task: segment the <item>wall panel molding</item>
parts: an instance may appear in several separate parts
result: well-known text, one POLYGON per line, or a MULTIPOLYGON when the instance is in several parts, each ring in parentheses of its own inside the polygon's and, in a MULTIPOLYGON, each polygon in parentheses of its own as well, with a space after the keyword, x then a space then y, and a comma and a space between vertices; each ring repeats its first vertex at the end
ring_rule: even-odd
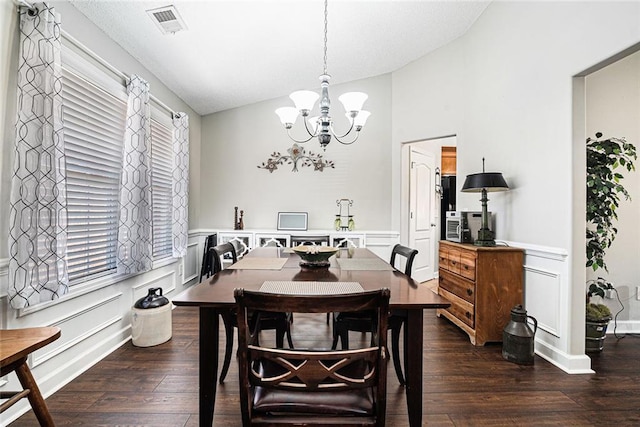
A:
POLYGON ((187 245, 187 253, 183 259, 183 264, 184 266, 182 282, 183 284, 189 282, 194 279, 198 278, 200 265, 198 254, 203 252, 203 242, 192 242, 187 245))
POLYGON ((51 319, 48 323, 49 326, 59 326, 64 323, 68 322, 73 319, 89 313, 111 302, 116 301, 123 296, 123 292, 118 292, 118 293, 108 296, 102 299, 96 301, 92 301, 91 303, 72 311, 67 314, 56 319, 51 319))
POLYGON ((541 357, 568 373, 577 374, 590 373, 590 358, 584 354, 572 353, 571 339, 575 339, 575 331, 571 330, 572 306, 570 302, 572 287, 570 281, 571 273, 569 252, 563 248, 546 247, 517 242, 505 242, 510 246, 519 247, 525 250, 525 255, 523 272, 525 280, 524 296, 525 308, 529 314, 538 320, 538 331, 535 337, 535 352, 541 357))
POLYGON ((73 339, 58 347, 53 349, 53 350, 33 358, 33 363, 32 367, 34 368, 41 364, 46 362, 55 357, 71 349, 90 338, 105 330, 111 326, 123 320, 123 316, 115 316, 86 331, 82 334, 77 336, 73 339))
MULTIPOLYGON (((560 292, 561 286, 561 277, 560 273, 540 268, 524 265, 525 281, 527 287, 534 287, 536 290, 535 294, 540 296, 542 301, 536 300, 532 305, 539 309, 545 307, 544 311, 539 313, 536 319, 538 323, 538 328, 547 332, 556 337, 560 337, 559 326, 559 317, 561 308, 560 304, 561 298, 560 292)), ((529 304, 529 300, 533 298, 532 293, 527 294, 527 305, 529 304)))

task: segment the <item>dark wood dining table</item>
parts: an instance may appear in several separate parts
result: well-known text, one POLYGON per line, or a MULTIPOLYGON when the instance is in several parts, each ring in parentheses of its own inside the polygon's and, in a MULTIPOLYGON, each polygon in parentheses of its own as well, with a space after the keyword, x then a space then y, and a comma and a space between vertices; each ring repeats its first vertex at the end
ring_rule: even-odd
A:
POLYGON ((392 268, 369 250, 364 248, 341 249, 336 256, 330 257, 331 265, 327 268, 304 268, 299 265, 300 257, 287 248, 266 247, 253 249, 238 263, 187 289, 172 300, 176 306, 199 306, 199 365, 199 427, 210 427, 213 422, 219 358, 219 324, 220 314, 232 309, 235 304, 233 292, 236 287, 258 291, 265 282, 297 282, 301 281, 324 282, 355 282, 360 284, 364 290, 373 290, 385 287, 391 290, 390 309, 406 309, 408 313, 406 326, 409 339, 405 346, 407 356, 405 369, 407 406, 410 426, 422 426, 423 334, 423 310, 449 307, 450 303, 426 286, 419 284, 403 273, 392 268))

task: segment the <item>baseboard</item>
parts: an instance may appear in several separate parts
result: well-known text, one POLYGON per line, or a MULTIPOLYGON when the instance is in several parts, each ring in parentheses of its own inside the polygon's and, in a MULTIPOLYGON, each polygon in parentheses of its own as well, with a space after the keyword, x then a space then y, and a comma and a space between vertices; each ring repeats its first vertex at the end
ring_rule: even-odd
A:
POLYGON ((553 347, 539 340, 535 344, 535 353, 550 363, 562 370, 570 374, 590 374, 595 372, 591 368, 591 359, 586 355, 570 355, 561 351, 557 348, 553 347))
POLYGON ((616 321, 618 322, 611 321, 608 326, 607 331, 607 335, 613 335, 636 334, 640 334, 640 320, 628 320, 626 321, 616 321))

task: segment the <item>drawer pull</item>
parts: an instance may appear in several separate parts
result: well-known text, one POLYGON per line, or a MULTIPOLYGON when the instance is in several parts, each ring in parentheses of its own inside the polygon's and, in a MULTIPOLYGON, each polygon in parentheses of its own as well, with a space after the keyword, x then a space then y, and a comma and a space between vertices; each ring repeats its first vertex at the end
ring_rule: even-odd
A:
POLYGON ((464 265, 464 269, 467 270, 470 268, 466 265, 464 265))
POLYGON ((466 311, 465 315, 469 320, 471 317, 471 313, 467 312, 466 311))
POLYGON ((467 295, 471 296, 473 294, 473 290, 469 288, 467 288, 466 293, 467 291, 467 295))
POLYGON ((455 265, 456 265, 456 262, 455 261, 451 261, 452 264, 455 265))

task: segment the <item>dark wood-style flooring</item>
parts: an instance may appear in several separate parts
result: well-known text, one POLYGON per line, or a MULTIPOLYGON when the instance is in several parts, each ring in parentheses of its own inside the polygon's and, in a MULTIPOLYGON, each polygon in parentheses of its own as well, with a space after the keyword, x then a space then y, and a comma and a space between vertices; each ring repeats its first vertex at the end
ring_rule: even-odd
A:
MULTIPOLYGON (((595 356, 593 364, 596 374, 586 375, 569 375, 537 356, 534 366, 521 366, 502 360, 500 344, 475 347, 471 345, 466 335, 444 318, 437 318, 434 312, 425 312, 424 386, 423 409, 425 426, 640 426, 640 339, 633 335, 618 341, 610 335, 606 340, 605 351, 595 356)), ((139 348, 127 343, 46 400, 57 426, 117 426, 194 427, 198 425, 198 309, 179 307, 173 311, 173 339, 157 347, 139 348)), ((218 427, 240 426, 236 364, 234 359, 226 383, 218 388, 214 425, 218 427)), ((323 315, 296 315, 293 330, 294 343, 301 348, 329 343, 330 332, 323 315)), ((390 363, 388 381, 387 425, 397 427, 408 426, 404 389, 400 387, 390 363)), ((14 422, 11 427, 38 426, 33 413, 29 412, 14 422)), ((361 338, 359 333, 351 339, 361 338)))

